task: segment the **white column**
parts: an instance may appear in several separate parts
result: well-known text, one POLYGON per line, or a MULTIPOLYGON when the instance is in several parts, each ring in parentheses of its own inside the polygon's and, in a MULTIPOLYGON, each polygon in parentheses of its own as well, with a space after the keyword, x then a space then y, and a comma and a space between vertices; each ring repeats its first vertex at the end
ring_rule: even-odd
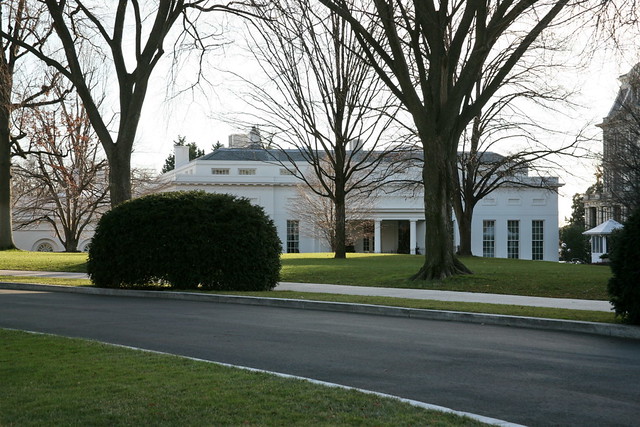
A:
POLYGON ((416 236, 417 236, 416 227, 416 220, 410 220, 410 254, 415 254, 416 252, 417 241, 416 236))
POLYGON ((377 253, 381 253, 381 220, 374 220, 374 252, 377 253))

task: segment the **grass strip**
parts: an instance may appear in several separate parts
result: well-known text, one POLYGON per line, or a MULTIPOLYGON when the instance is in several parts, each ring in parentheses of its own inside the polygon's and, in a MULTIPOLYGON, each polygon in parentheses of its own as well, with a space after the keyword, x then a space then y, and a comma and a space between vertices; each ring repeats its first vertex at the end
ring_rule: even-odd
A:
MULTIPOLYGON (((417 271, 424 261, 423 256, 387 254, 349 254, 346 259, 333 259, 333 254, 282 254, 281 280, 289 282, 338 284, 343 285, 444 290, 561 298, 608 300, 606 285, 612 274, 607 266, 564 264, 553 262, 473 257, 465 257, 461 260, 473 271, 473 275, 455 276, 442 281, 410 281, 406 279, 417 271)), ((86 272, 86 253, 44 253, 20 251, 0 251, 0 269, 86 272)))
POLYGON ((22 283, 45 284, 51 285, 74 286, 93 286, 91 281, 87 279, 72 279, 52 278, 32 276, 12 276, 0 275, 0 282, 15 283, 22 283))
POLYGON ((607 323, 616 323, 614 312, 608 312, 551 308, 527 306, 464 302, 429 300, 388 297, 367 296, 319 293, 287 291, 272 291, 270 292, 219 292, 219 294, 279 298, 298 299, 316 301, 341 302, 359 304, 382 305, 386 306, 436 310, 455 311, 477 313, 506 315, 568 320, 607 323))
MULTIPOLYGON (((617 323, 614 313, 608 312, 551 308, 526 306, 430 300, 412 299, 392 297, 383 297, 305 292, 287 291, 247 292, 228 292, 198 291, 196 292, 230 295, 293 299, 377 305, 423 309, 467 312, 544 318, 605 323, 617 323)), ((25 283, 52 284, 72 286, 92 286, 88 280, 70 279, 55 279, 55 284, 53 279, 38 277, 0 276, 0 281, 12 283, 25 283)), ((170 288, 157 288, 152 290, 171 292, 170 288)))
POLYGON ((401 402, 358 392, 326 387, 299 380, 285 379, 262 373, 250 372, 177 357, 136 351, 87 341, 4 330, 0 330, 0 378, 4 379, 0 392, 0 426, 69 425, 118 426, 156 425, 161 426, 188 425, 300 425, 328 426, 332 425, 395 426, 425 425, 434 426, 478 426, 484 424, 459 416, 421 409, 401 402))

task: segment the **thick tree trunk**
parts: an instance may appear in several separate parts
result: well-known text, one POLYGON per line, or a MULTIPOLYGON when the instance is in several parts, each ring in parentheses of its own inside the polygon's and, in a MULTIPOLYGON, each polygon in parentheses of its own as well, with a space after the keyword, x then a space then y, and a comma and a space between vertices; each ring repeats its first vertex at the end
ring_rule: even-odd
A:
POLYGON ((66 228, 64 231, 65 239, 63 243, 65 248, 65 252, 78 252, 78 234, 76 231, 69 228, 66 228))
POLYGON ((457 221, 460 243, 458 249, 458 254, 461 256, 472 256, 471 241, 472 222, 473 214, 473 206, 469 206, 469 203, 465 206, 461 195, 456 194, 453 200, 454 209, 457 221))
MULTIPOLYGON (((9 117, 8 112, 5 107, 0 107, 0 146, 0 250, 16 249, 13 239, 12 228, 11 191, 11 141, 9 129, 9 117)), ((7 105, 2 100, 2 106, 7 105)))
POLYGON ((440 140, 435 144, 430 144, 430 148, 424 151, 424 160, 423 171, 425 216, 427 226, 425 234, 425 263, 419 271, 410 280, 440 280, 458 274, 471 274, 470 270, 459 261, 454 252, 453 238, 452 203, 455 169, 455 149, 452 154, 440 140))
POLYGON ((458 250, 458 254, 461 256, 472 256, 471 240, 472 222, 472 212, 466 211, 460 216, 457 216, 457 220, 459 234, 460 238, 460 244, 458 250))
POLYGON ((131 153, 130 148, 120 143, 113 146, 109 153, 107 153, 109 164, 109 180, 110 198, 111 208, 115 207, 124 202, 131 199, 132 195, 131 190, 131 153))

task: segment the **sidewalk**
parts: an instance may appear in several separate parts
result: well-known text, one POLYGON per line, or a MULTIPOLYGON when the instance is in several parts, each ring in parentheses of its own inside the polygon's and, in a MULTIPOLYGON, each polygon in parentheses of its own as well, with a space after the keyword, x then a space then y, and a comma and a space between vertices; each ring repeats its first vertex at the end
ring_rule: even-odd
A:
MULTIPOLYGON (((464 292, 395 288, 368 287, 282 282, 274 289, 278 291, 289 291, 327 293, 353 295, 376 296, 446 301, 485 303, 571 309, 576 310, 603 311, 608 312, 612 310, 611 304, 607 301, 535 297, 464 292)), ((0 276, 24 276, 75 279, 87 279, 88 275, 81 273, 30 271, 0 270, 0 276)))

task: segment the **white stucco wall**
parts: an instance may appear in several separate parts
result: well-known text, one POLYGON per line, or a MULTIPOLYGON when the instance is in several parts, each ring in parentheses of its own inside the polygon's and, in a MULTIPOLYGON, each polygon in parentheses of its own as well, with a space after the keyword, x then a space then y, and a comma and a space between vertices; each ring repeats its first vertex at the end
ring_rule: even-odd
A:
POLYGON ((548 190, 537 188, 500 188, 492 193, 476 205, 472 225, 472 253, 477 256, 483 256, 483 220, 495 220, 495 256, 501 258, 507 258, 507 221, 517 219, 520 223, 520 259, 532 259, 532 222, 539 220, 544 221, 544 260, 557 262, 559 241, 558 230, 558 204, 557 193, 548 190))
MULTIPOLYGON (((263 207, 266 213, 274 221, 284 248, 286 248, 286 221, 299 219, 290 207, 290 201, 298 196, 296 186, 301 183, 293 176, 281 172, 282 166, 258 161, 229 161, 195 159, 164 175, 167 184, 162 191, 178 191, 199 190, 216 193, 225 193, 247 198, 253 203, 263 207), (229 175, 214 175, 211 169, 229 169, 229 175), (255 169, 255 175, 239 175, 239 169, 255 169)), ((483 256, 482 225, 484 220, 495 220, 495 257, 507 258, 507 221, 516 220, 520 223, 519 259, 531 259, 531 243, 532 221, 541 220, 544 224, 544 261, 558 261, 558 193, 538 188, 512 188, 499 188, 476 205, 472 226, 472 253, 477 256, 483 256)), ((426 224, 424 220, 424 208, 421 192, 402 191, 381 193, 372 198, 366 217, 380 225, 380 245, 382 253, 398 251, 399 221, 405 226, 415 227, 415 247, 409 248, 424 253, 426 224)), ((50 242, 55 250, 64 250, 52 231, 42 227, 36 230, 19 231, 14 234, 18 248, 34 251, 40 242, 50 242)), ((328 244, 305 231, 310 225, 301 222, 299 248, 301 252, 329 252, 328 244)), ((91 232, 81 241, 79 249, 84 250, 90 239, 91 232)), ((454 226, 454 242, 458 245, 459 237, 454 226)), ((362 250, 362 241, 356 243, 356 250, 362 250)), ((373 241, 370 250, 374 249, 373 241)))

